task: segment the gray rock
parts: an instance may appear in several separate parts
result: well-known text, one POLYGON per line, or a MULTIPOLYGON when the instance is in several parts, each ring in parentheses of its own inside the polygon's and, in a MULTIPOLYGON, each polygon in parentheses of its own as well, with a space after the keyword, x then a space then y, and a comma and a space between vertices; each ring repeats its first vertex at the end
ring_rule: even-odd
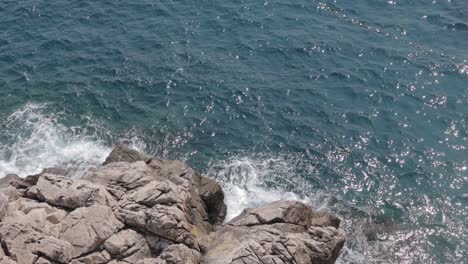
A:
POLYGON ((18 198, 23 194, 24 190, 31 186, 31 184, 24 179, 14 174, 9 174, 4 177, 0 179, 0 188, 1 192, 8 198, 9 202, 18 198))
POLYGON ((18 189, 25 189, 31 186, 31 185, 29 182, 15 174, 9 174, 2 178, 0 178, 0 189, 3 189, 9 186, 12 186, 18 189))
POLYGON ((145 258, 138 261, 137 264, 177 264, 181 263, 188 264, 200 264, 202 256, 200 252, 189 248, 182 244, 173 244, 165 249, 157 258, 145 258))
POLYGON ((40 231, 28 226, 20 224, 13 224, 4 226, 0 227, 0 235, 3 241, 1 241, 3 249, 7 249, 8 253, 4 253, 19 264, 33 263, 41 256, 59 263, 69 263, 72 258, 72 246, 67 242, 51 236, 44 235, 40 231))
POLYGON ((269 224, 280 223, 291 223, 308 227, 310 226, 313 212, 310 207, 298 201, 283 200, 272 203, 256 208, 244 210, 241 214, 230 221, 229 224, 235 226, 249 226, 269 224))
POLYGON ((206 207, 210 223, 214 225, 215 224, 221 224, 224 220, 226 216, 227 210, 226 204, 224 202, 224 193, 220 185, 216 181, 203 176, 197 174, 197 185, 198 191, 206 207))
POLYGON ((0 193, 0 221, 2 221, 6 211, 7 211, 8 207, 8 205, 9 201, 7 196, 2 193, 0 193))
POLYGON ((147 243, 144 236, 131 229, 127 229, 119 232, 110 237, 103 245, 113 258, 122 259, 130 263, 134 263, 141 259, 148 258, 152 256, 152 254, 148 244, 147 243))
POLYGON ((62 220, 61 223, 62 228, 59 237, 61 239, 70 242, 73 247, 73 259, 95 250, 106 240, 124 227, 123 223, 117 220, 112 211, 109 207, 98 205, 94 205, 92 206, 79 208, 73 211, 62 220))
POLYGON ((102 186, 87 181, 66 179, 65 177, 51 174, 42 174, 36 185, 29 188, 25 194, 28 197, 49 203, 49 204, 66 208, 73 209, 94 204, 98 204, 106 206, 113 206, 116 202, 112 195, 102 186))
POLYGON ((124 193, 138 188, 143 186, 157 178, 152 169, 143 161, 138 161, 133 163, 121 162, 115 162, 90 171, 81 179, 87 180, 106 187, 113 191, 113 194, 119 198, 124 193))
MULTIPOLYGON (((194 221, 199 225, 204 225, 203 221, 207 218, 210 225, 220 224, 224 221, 226 214, 226 206, 224 203, 224 194, 220 185, 215 181, 199 174, 185 164, 179 161, 155 159, 153 158, 148 164, 159 177, 166 178, 177 184, 183 181, 188 181, 193 198, 191 201, 194 210, 192 214, 195 218, 199 218, 200 220, 195 219, 194 221)), ((209 225, 204 227, 210 229, 209 225)))
POLYGON ((198 245, 196 237, 199 233, 193 232, 195 227, 188 222, 185 212, 176 207, 161 205, 158 204, 147 211, 148 219, 146 229, 152 233, 168 240, 178 243, 182 243, 192 248, 198 249, 198 245))
POLYGON ((309 206, 297 201, 280 201, 252 209, 247 209, 240 215, 222 226, 226 213, 223 191, 217 182, 201 175, 180 161, 160 160, 120 146, 113 151, 103 166, 91 170, 81 179, 69 179, 67 171, 59 168, 46 169, 39 174, 22 179, 15 175, 10 175, 0 181, 0 264, 47 264, 66 263, 79 264, 104 263, 113 264, 154 263, 158 264, 267 263, 334 263, 345 240, 345 234, 339 229, 339 218, 324 212, 314 212, 309 206))
POLYGON ((39 257, 35 262, 35 264, 51 264, 53 263, 48 260, 42 257, 39 257))
POLYGON ((150 158, 150 156, 133 149, 131 149, 123 145, 117 145, 112 151, 103 164, 104 165, 116 162, 125 162, 132 163, 138 161, 142 161, 147 162, 150 158))
POLYGON ((334 263, 344 243, 346 237, 344 233, 332 226, 312 226, 313 212, 311 208, 300 202, 294 201, 278 201, 258 208, 245 210, 241 215, 235 218, 216 232, 205 237, 202 242, 202 247, 206 252, 203 259, 203 264, 225 263, 229 264, 262 263, 266 264, 293 263, 303 264, 314 263, 325 264, 334 263))
POLYGON ((108 252, 104 251, 100 252, 94 252, 88 255, 83 256, 72 260, 70 264, 104 264, 108 263, 111 259, 111 257, 108 252))
POLYGON ((191 249, 186 246, 182 244, 175 244, 166 248, 159 256, 154 263, 161 264, 177 264, 181 263, 188 264, 199 264, 201 261, 201 252, 191 249))
POLYGON ((154 188, 156 195, 151 195, 146 188, 141 188, 139 192, 130 193, 122 198, 117 207, 116 214, 119 219, 127 225, 177 243, 183 243, 190 247, 198 248, 198 244, 195 237, 200 233, 196 227, 190 223, 189 208, 187 208, 189 198, 188 193, 183 191, 181 187, 166 181, 164 182, 155 182, 148 185, 155 187, 154 188), (158 189, 163 190, 167 188, 165 192, 158 192, 158 189))
POLYGON ((203 264, 225 263, 229 264, 258 263, 278 264, 283 263, 292 263, 305 264, 314 263, 325 264, 334 263, 345 241, 345 236, 343 232, 332 227, 312 227, 299 233, 296 226, 292 225, 288 227, 283 225, 280 230, 272 226, 255 226, 251 227, 239 226, 226 226, 212 236, 211 247, 208 248, 203 260, 203 264))
POLYGON ((5 213, 2 223, 5 226, 16 224, 19 224, 30 227, 36 230, 41 230, 41 234, 58 237, 61 227, 60 222, 68 213, 62 209, 56 208, 48 204, 22 197, 17 200, 9 203, 8 209, 5 213))

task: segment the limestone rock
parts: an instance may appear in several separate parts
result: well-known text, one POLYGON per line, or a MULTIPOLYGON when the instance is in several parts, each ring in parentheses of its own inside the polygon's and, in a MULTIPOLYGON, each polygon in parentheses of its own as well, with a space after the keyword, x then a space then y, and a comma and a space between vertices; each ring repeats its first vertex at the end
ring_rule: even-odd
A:
POLYGON ((8 205, 9 201, 7 196, 1 193, 0 194, 0 220, 1 222, 8 208, 8 205))
POLYGON ((147 155, 136 150, 131 149, 126 147, 123 145, 118 145, 118 146, 114 148, 103 164, 104 165, 109 164, 115 162, 125 162, 132 163, 138 161, 143 161, 145 162, 151 158, 147 155))
POLYGON ((15 174, 9 174, 2 178, 0 178, 0 189, 3 189, 8 187, 11 186, 15 187, 17 189, 25 189, 31 186, 31 185, 27 180, 22 178, 15 174))
POLYGON ((339 219, 329 213, 317 212, 299 201, 280 201, 255 208, 247 209, 240 215, 227 223, 223 224, 226 213, 223 190, 217 182, 201 175, 182 162, 154 158, 119 145, 110 155, 103 166, 91 170, 81 179, 68 179, 68 171, 57 168, 44 169, 40 174, 21 178, 15 175, 10 175, 0 180, 0 264, 54 264, 61 263, 84 264, 104 263, 113 264, 173 264, 177 263, 194 264, 299 263, 331 264, 337 258, 346 236, 339 228, 339 219))
POLYGON ((2 247, 8 251, 5 255, 8 255, 11 259, 16 261, 19 264, 34 263, 41 256, 59 263, 69 263, 72 258, 72 247, 70 243, 51 236, 44 235, 40 231, 28 226, 20 224, 13 224, 9 225, 3 226, 0 229, 0 235, 2 239, 2 247))
POLYGON ((154 180, 155 176, 153 171, 144 161, 138 161, 133 163, 121 162, 117 162, 111 163, 96 169, 92 170, 85 175, 82 179, 107 187, 111 190, 115 190, 114 195, 118 197, 127 191, 139 188, 154 180))
POLYGON ((108 263, 111 259, 111 257, 108 252, 104 251, 100 252, 95 252, 72 260, 71 264, 104 264, 108 263))
POLYGON ((305 264, 311 263, 328 264, 334 263, 344 243, 346 236, 342 231, 332 226, 312 226, 313 218, 313 212, 311 208, 299 201, 279 201, 253 209, 247 209, 240 215, 216 232, 204 238, 203 247, 206 252, 203 260, 204 264, 226 263, 231 264, 257 263, 280 264, 292 263, 305 264))
POLYGON ((290 263, 307 264, 311 263, 328 264, 334 263, 345 241, 345 236, 343 232, 332 227, 313 227, 306 231, 298 232, 292 226, 290 231, 284 225, 281 231, 273 227, 263 227, 227 226, 213 235, 212 247, 208 248, 203 260, 203 264, 225 263, 229 264, 258 263, 267 263, 271 264, 280 263, 290 263))
POLYGON ((198 192, 200 194, 203 201, 206 206, 210 224, 220 224, 224 221, 227 212, 227 208, 224 202, 224 193, 220 185, 216 181, 203 176, 197 174, 198 192))
POLYGON ((188 264, 197 264, 201 263, 202 256, 200 252, 189 248, 182 244, 175 244, 168 247, 156 258, 145 258, 135 263, 140 264, 177 264, 181 263, 188 264))
POLYGON ((22 195, 25 189, 31 186, 28 182, 18 176, 14 174, 9 174, 4 177, 0 179, 0 189, 3 195, 5 195, 8 200, 11 201, 16 199, 22 195))
POLYGON ((149 246, 146 241, 144 236, 131 229, 127 229, 119 232, 110 237, 104 244, 104 248, 109 252, 111 256, 120 259, 122 259, 130 263, 135 263, 138 259, 148 258, 152 256, 149 246))
POLYGON ((180 263, 189 264, 199 264, 201 260, 201 252, 191 249, 186 246, 182 244, 175 244, 166 248, 155 261, 155 263, 160 264, 176 264, 180 263))
POLYGON ((202 225, 206 218, 211 225, 220 224, 224 221, 226 214, 226 206, 224 203, 224 194, 220 185, 215 181, 199 174, 185 164, 179 161, 154 159, 154 157, 147 165, 152 168, 159 177, 166 178, 177 184, 183 181, 189 182, 189 188, 193 198, 191 202, 194 209, 193 214, 195 218, 201 218, 195 221, 198 225, 202 225))
POLYGON ((85 206, 89 206, 93 204, 98 204, 106 206, 113 206, 116 202, 110 193, 102 186, 91 183, 88 181, 67 179, 66 177, 50 174, 42 174, 36 185, 29 188, 25 195, 31 198, 46 202, 52 205, 72 209, 85 206))
POLYGON ((75 258, 81 256, 94 250, 107 239, 124 227, 123 223, 117 220, 112 211, 109 207, 98 205, 94 205, 92 206, 79 208, 73 211, 61 221, 62 229, 59 237, 63 240, 70 242, 73 247, 73 252, 72 256, 75 258))
POLYGON ((230 225, 237 226, 250 226, 266 224, 283 223, 291 223, 308 227, 311 223, 311 219, 313 213, 310 207, 298 201, 280 200, 282 201, 275 202, 256 208, 244 210, 241 214, 229 222, 230 225))
POLYGON ((190 194, 187 189, 187 186, 174 184, 166 179, 161 179, 158 181, 152 181, 138 189, 122 196, 117 206, 116 213, 119 218, 126 224, 177 242, 185 242, 194 246, 193 237, 189 232, 193 227, 190 222, 190 194))
POLYGON ((60 232, 61 227, 60 222, 67 214, 67 212, 61 209, 53 207, 46 203, 39 202, 26 198, 21 197, 17 200, 9 203, 7 210, 2 221, 3 226, 18 224, 34 228, 36 230, 40 230, 43 234, 57 237, 60 232))

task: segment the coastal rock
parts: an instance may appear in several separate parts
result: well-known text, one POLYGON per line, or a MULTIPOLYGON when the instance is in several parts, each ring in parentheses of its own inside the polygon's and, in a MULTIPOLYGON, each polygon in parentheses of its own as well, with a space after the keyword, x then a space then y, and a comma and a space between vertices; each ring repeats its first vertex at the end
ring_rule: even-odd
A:
POLYGON ((148 166, 152 168, 160 177, 169 179, 170 180, 177 184, 188 180, 190 191, 193 192, 198 193, 199 197, 192 201, 192 207, 197 210, 193 212, 194 216, 198 214, 202 219, 206 217, 202 211, 205 210, 210 224, 219 224, 223 222, 226 216, 226 206, 224 203, 224 194, 220 185, 215 181, 209 178, 202 176, 185 164, 179 161, 155 159, 153 158, 148 162, 148 166))
POLYGON ((313 212, 310 207, 298 201, 281 200, 281 201, 274 202, 257 208, 249 209, 244 210, 241 214, 230 221, 229 224, 235 226, 249 226, 270 224, 279 223, 287 223, 299 225, 306 227, 310 226, 313 212))
POLYGON ((2 220, 4 216, 6 211, 7 211, 9 202, 8 197, 2 193, 0 193, 0 221, 2 220))
POLYGON ((122 259, 127 262, 132 263, 136 263, 138 260, 151 257, 152 255, 151 250, 144 236, 135 231, 131 229, 125 229, 116 234, 112 236, 105 242, 103 246, 112 257, 118 259, 122 259))
POLYGON ((136 263, 145 264, 154 263, 158 264, 265 263, 334 263, 345 240, 345 235, 339 228, 339 218, 324 212, 316 212, 306 205, 297 201, 280 201, 255 208, 247 209, 239 216, 223 224, 226 213, 222 188, 217 182, 201 175, 182 162, 154 158, 119 145, 112 152, 103 166, 91 170, 81 179, 68 179, 68 171, 57 168, 46 169, 39 174, 22 178, 12 174, 0 180, 0 263, 34 264, 59 263, 86 264, 97 263, 122 264, 136 263))
POLYGON ((71 260, 71 264, 104 264, 108 263, 111 259, 111 256, 105 251, 101 251, 103 252, 94 252, 90 254, 71 260))
POLYGON ((117 220, 112 211, 109 207, 98 205, 94 205, 92 206, 79 208, 73 211, 64 218, 61 222, 61 230, 59 238, 71 243, 73 247, 73 257, 77 257, 90 252, 96 249, 107 239, 124 227, 124 224, 117 220))
POLYGON ((95 204, 99 204, 105 206, 113 206, 116 202, 114 199, 104 187, 92 183, 88 181, 78 180, 71 180, 59 175, 49 174, 42 174, 39 178, 36 185, 31 187, 26 191, 25 196, 42 201, 46 202, 49 204, 70 209, 74 209, 79 207, 88 206, 95 204))
POLYGON ((252 209, 247 209, 240 215, 232 220, 219 230, 206 238, 207 243, 205 247, 207 252, 204 257, 203 264, 227 263, 231 264, 260 263, 276 264, 281 263, 294 263, 303 264, 312 263, 327 264, 334 263, 344 243, 346 236, 342 231, 330 225, 320 226, 314 226, 310 223, 315 221, 312 209, 301 202, 295 201, 280 201, 252 209))
POLYGON ((24 263, 34 263, 41 257, 52 260, 59 263, 68 263, 71 261, 72 251, 72 247, 70 243, 45 234, 31 227, 20 224, 11 224, 0 227, 0 231, 1 241, 3 252, 9 262, 14 261, 19 264, 24 263))
POLYGON ((106 159, 103 164, 104 165, 116 162, 125 162, 132 163, 138 161, 143 161, 145 162, 151 158, 147 155, 143 153, 133 149, 125 147, 124 145, 119 145, 114 148, 106 159))
POLYGON ((156 179, 156 176, 151 168, 143 161, 138 161, 133 163, 123 162, 114 162, 92 170, 85 175, 82 179, 107 187, 112 194, 118 198, 125 193, 143 186, 156 179))
POLYGON ((212 224, 221 224, 224 220, 226 216, 227 211, 227 207, 224 203, 224 194, 220 185, 215 181, 211 179, 197 174, 197 184, 198 192, 201 196, 203 202, 206 206, 208 214, 209 222, 212 224))
POLYGON ((201 262, 202 256, 200 252, 189 248, 182 244, 175 244, 166 248, 155 261, 155 263, 160 264, 176 264, 180 263, 191 264, 197 264, 201 262))
POLYGON ((9 174, 4 177, 0 179, 0 190, 2 190, 2 194, 9 200, 14 200, 21 196, 26 188, 30 187, 31 185, 24 179, 15 174, 9 174))
POLYGON ((5 226, 15 224, 19 224, 33 228, 36 230, 41 230, 41 233, 56 237, 60 234, 60 221, 69 213, 61 209, 54 207, 49 204, 26 198, 22 197, 9 203, 8 207, 2 220, 2 226, 5 226))

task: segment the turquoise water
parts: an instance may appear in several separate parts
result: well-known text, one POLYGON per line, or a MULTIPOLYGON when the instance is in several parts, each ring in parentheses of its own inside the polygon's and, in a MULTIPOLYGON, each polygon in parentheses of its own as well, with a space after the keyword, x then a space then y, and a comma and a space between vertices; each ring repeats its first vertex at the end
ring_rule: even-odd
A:
POLYGON ((468 128, 468 2, 464 0, 426 1, 421 0, 369 1, 290 1, 282 0, 250 1, 151 1, 1 0, 0 6, 0 177, 8 173, 23 175, 35 173, 48 166, 76 167, 76 178, 85 169, 101 163, 114 143, 122 142, 160 157, 182 159, 206 174, 221 181, 225 187, 230 217, 244 208, 283 198, 301 199, 319 208, 330 210, 341 216, 349 237, 338 263, 468 263, 468 128))

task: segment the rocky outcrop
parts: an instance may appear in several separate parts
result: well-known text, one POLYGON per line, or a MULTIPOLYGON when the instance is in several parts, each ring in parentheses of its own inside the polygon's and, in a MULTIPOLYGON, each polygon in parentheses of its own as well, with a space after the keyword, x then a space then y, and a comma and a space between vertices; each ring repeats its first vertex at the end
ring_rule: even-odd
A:
POLYGON ((207 250, 203 263, 208 264, 223 263, 232 264, 255 263, 270 264, 285 263, 304 263, 325 264, 334 263, 345 240, 345 233, 331 225, 326 221, 322 221, 325 225, 312 225, 314 213, 311 208, 298 201, 279 201, 253 209, 248 209, 215 232, 205 238, 207 250))
POLYGON ((298 201, 280 201, 252 209, 247 209, 239 216, 224 224, 226 209, 223 191, 217 182, 201 175, 182 162, 158 159, 118 145, 112 152, 103 166, 90 170, 80 179, 69 179, 67 171, 58 168, 46 169, 42 173, 24 178, 12 174, 0 179, 0 263, 22 264, 65 263, 82 264, 97 263, 122 264, 128 263, 157 264, 243 263, 334 263, 345 240, 345 235, 339 228, 339 219, 325 212, 316 212, 308 206, 298 201))
POLYGON ((143 153, 133 149, 128 148, 123 145, 117 145, 111 152, 104 162, 103 165, 116 162, 126 162, 130 163, 138 161, 145 161, 145 162, 151 159, 151 157, 143 153))

